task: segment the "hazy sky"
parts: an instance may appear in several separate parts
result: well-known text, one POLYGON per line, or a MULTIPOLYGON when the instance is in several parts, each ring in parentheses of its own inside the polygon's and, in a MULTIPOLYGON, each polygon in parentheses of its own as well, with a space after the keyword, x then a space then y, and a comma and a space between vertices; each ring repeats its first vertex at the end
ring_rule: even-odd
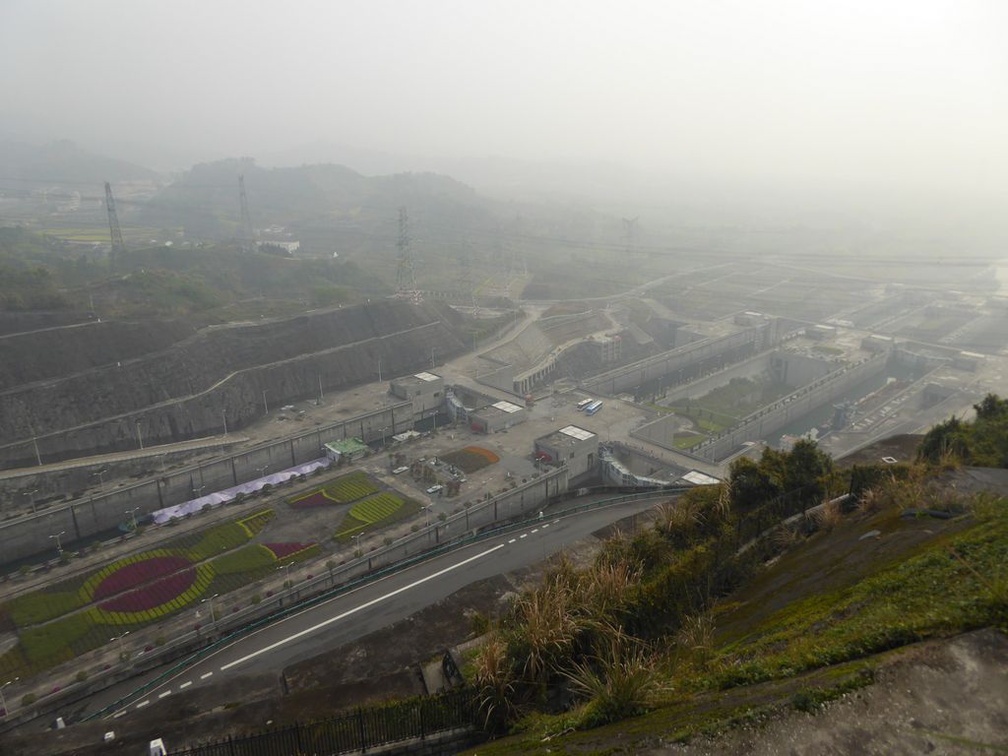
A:
POLYGON ((0 0, 0 121, 24 135, 70 138, 107 154, 151 155, 160 150, 179 167, 193 160, 280 151, 308 143, 327 142, 400 153, 610 161, 649 170, 766 180, 818 179, 953 191, 990 199, 1003 196, 1008 167, 1008 3, 1003 0, 698 0, 639 2, 484 0, 331 0, 327 2, 223 0, 0 0))

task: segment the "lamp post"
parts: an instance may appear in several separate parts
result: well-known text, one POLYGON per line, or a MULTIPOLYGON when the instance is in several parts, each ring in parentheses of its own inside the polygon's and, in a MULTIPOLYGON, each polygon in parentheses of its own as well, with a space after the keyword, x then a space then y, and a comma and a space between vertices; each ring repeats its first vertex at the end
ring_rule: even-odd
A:
POLYGON ((264 409, 264 415, 268 413, 268 405, 267 401, 266 396, 268 389, 264 389, 262 392, 262 396, 264 409))
POLYGON ((259 479, 260 478, 264 477, 265 473, 269 468, 268 464, 258 468, 255 468, 258 474, 259 479))
POLYGON ((201 603, 206 602, 208 603, 209 609, 211 616, 212 623, 216 628, 217 619, 214 611, 213 602, 220 594, 214 594, 213 596, 201 600, 201 603))
POLYGON ((118 636, 114 638, 110 638, 110 642, 117 641, 119 650, 119 657, 121 661, 125 661, 127 657, 124 649, 123 638, 130 633, 126 631, 118 636))
POLYGON ((381 359, 378 359, 377 363, 378 375, 378 382, 380 383, 382 382, 381 365, 381 359))
POLYGON ((289 569, 291 565, 290 563, 279 566, 281 567, 276 568, 279 570, 283 570, 284 574, 284 587, 290 591, 293 587, 290 581, 289 576, 289 569))
POLYGON ((108 468, 102 468, 94 473, 94 475, 97 475, 99 479, 99 492, 103 492, 103 476, 107 469, 108 468))
POLYGON ((223 431, 223 436, 227 436, 228 432, 227 427, 226 413, 226 409, 222 409, 223 431))
POLYGON ((141 508, 139 507, 132 508, 134 509, 124 511, 124 514, 129 515, 131 519, 132 527, 132 531, 136 533, 137 527, 136 512, 141 508))
POLYGON ((136 421, 135 424, 140 451, 144 449, 142 434, 141 432, 140 421, 136 421))
POLYGON ((62 557, 63 550, 61 544, 61 536, 65 535, 65 531, 60 531, 58 534, 49 535, 49 539, 55 539, 58 556, 62 557))
POLYGON ((30 506, 33 513, 35 513, 36 509, 34 501, 34 493, 38 492, 38 489, 33 489, 28 491, 22 492, 29 497, 30 506))
POLYGON ((192 488, 193 496, 194 500, 195 499, 199 498, 200 493, 205 489, 205 485, 198 486, 198 487, 194 485, 192 488))
POLYGON ((355 553, 355 557, 359 557, 363 554, 360 547, 360 538, 364 535, 364 531, 361 532, 353 536, 356 542, 355 553))
POLYGON ((2 685, 0 685, 0 706, 2 709, 4 720, 8 715, 7 705, 5 697, 3 693, 3 689, 20 679, 19 677, 15 677, 13 680, 9 680, 2 685))

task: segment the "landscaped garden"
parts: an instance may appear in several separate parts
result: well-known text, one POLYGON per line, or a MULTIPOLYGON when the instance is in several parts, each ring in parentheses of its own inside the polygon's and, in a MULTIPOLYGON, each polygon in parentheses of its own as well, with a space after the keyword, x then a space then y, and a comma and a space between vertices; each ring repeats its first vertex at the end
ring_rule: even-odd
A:
POLYGON ((468 474, 470 474, 496 463, 500 460, 499 456, 490 450, 476 446, 468 446, 462 449, 440 456, 441 461, 451 464, 468 474))
POLYGON ((330 505, 352 503, 379 491, 379 486, 368 474, 362 471, 357 471, 340 477, 323 487, 288 501, 291 507, 296 509, 330 505))
POLYGON ((384 526, 411 516, 420 511, 420 505, 411 499, 404 499, 392 493, 383 492, 358 502, 353 506, 337 528, 335 536, 336 540, 345 542, 365 529, 379 525, 384 526))
POLYGON ((165 547, 127 556, 91 573, 66 580, 12 600, 0 608, 0 630, 17 631, 20 643, 0 656, 0 675, 22 676, 49 668, 108 643, 110 637, 163 619, 193 605, 206 595, 223 594, 272 574, 279 566, 307 559, 319 553, 318 543, 249 543, 274 516, 273 510, 264 510, 250 516, 172 540, 165 547))

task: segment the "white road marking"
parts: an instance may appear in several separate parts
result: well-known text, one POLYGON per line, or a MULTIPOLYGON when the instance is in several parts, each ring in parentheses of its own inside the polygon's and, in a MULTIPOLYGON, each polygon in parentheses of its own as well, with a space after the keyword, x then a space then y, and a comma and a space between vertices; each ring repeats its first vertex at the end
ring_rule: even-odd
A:
POLYGON ((125 709, 115 713, 112 718, 118 718, 123 716, 128 712, 125 709))
POLYGON ((170 695, 171 695, 172 691, 170 689, 159 694, 157 698, 162 699, 170 695))
POLYGON ((305 636, 331 624, 393 597, 454 570, 503 548, 505 544, 500 544, 464 560, 388 593, 337 615, 304 630, 300 631, 220 667, 221 672, 305 636))
POLYGON ((508 544, 512 544, 516 542, 517 539, 513 538, 511 538, 508 542, 508 544))
POLYGON ((189 686, 192 685, 192 681, 187 681, 183 683, 179 686, 180 690, 184 689, 189 686))
POLYGON ((208 678, 213 675, 212 671, 206 673, 201 675, 199 679, 204 680, 208 678))
POLYGON ((545 529, 549 527, 550 525, 551 524, 547 523, 541 526, 543 527, 541 528, 545 529))
POLYGON ((136 704, 136 708, 138 709, 146 706, 150 703, 149 699, 147 699, 136 704))
POLYGON ((532 530, 531 533, 534 534, 537 532, 538 532, 539 528, 536 528, 532 530))
POLYGON ((519 538, 522 539, 526 538, 528 535, 528 533, 524 533, 520 535, 519 538))

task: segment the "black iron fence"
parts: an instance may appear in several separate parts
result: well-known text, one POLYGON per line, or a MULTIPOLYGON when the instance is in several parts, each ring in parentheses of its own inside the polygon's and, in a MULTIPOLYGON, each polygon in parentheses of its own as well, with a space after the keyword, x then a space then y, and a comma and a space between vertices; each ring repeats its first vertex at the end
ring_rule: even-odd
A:
POLYGON ((463 729, 476 730, 478 726, 478 697, 472 688, 460 688, 437 696, 417 698, 352 711, 333 718, 307 723, 298 723, 245 736, 228 738, 196 745, 185 750, 170 749, 173 756, 322 756, 365 750, 386 744, 424 738, 444 731, 463 729))

